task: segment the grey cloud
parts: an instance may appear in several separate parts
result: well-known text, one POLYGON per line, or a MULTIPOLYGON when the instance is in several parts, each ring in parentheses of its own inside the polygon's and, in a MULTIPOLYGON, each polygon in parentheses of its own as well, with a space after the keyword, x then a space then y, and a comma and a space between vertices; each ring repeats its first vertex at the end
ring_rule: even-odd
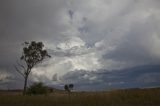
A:
POLYGON ((52 77, 52 81, 58 81, 58 74, 54 74, 52 77))
POLYGON ((64 17, 66 17, 67 13, 65 15, 65 11, 67 11, 66 5, 67 6, 66 2, 62 0, 61 1, 57 0, 52 1, 52 0, 43 1, 41 0, 33 0, 35 1, 30 0, 24 1, 26 0, 17 0, 13 1, 7 0, 2 0, 0 4, 2 5, 1 8, 1 15, 0 22, 5 24, 1 24, 1 39, 4 44, 6 40, 10 42, 12 41, 12 44, 16 42, 20 42, 20 43, 27 40, 41 40, 46 41, 50 40, 56 42, 56 40, 62 31, 63 32, 68 29, 67 26, 64 25, 67 23, 60 23, 62 22, 64 17))
POLYGON ((91 53, 95 51, 95 50, 94 46, 93 48, 90 48, 85 45, 80 47, 75 46, 69 49, 65 50, 64 50, 60 48, 56 48, 55 50, 51 50, 50 52, 53 56, 62 57, 68 57, 81 56, 91 53))
POLYGON ((71 19, 73 18, 74 12, 71 10, 69 10, 68 13, 71 19))
MULTIPOLYGON (((92 87, 102 81, 104 84, 101 83, 97 88, 103 88, 103 86, 115 85, 109 79, 105 78, 107 76, 96 74, 104 68, 105 72, 112 71, 116 68, 119 69, 138 66, 145 65, 158 65, 160 61, 160 23, 160 17, 159 13, 160 7, 160 2, 157 0, 140 0, 142 1, 134 0, 123 0, 119 1, 113 0, 67 0, 30 0, 24 1, 26 0, 0 0, 0 37, 1 35, 0 44, 0 69, 3 69, 13 75, 17 79, 19 78, 17 73, 12 70, 14 70, 13 65, 21 54, 21 43, 32 40, 43 41, 53 58, 41 65, 43 66, 38 66, 34 69, 36 72, 32 74, 31 80, 45 81, 49 83, 52 80, 59 81, 58 78, 63 76, 65 80, 73 81, 73 75, 77 76, 77 83, 83 82, 87 82, 84 86, 89 89, 90 87, 86 84, 90 83, 92 87), (70 75, 68 72, 75 70, 87 70, 82 72, 77 71, 70 75), (36 70, 45 70, 45 75, 41 78, 42 72, 36 70), (110 84, 104 82, 111 82, 110 84)), ((113 73, 109 75, 112 76, 116 79, 115 83, 118 84, 117 79, 123 77, 119 74, 113 73)), ((143 78, 147 78, 154 75, 149 74, 144 76, 143 78)), ((16 87, 23 85, 21 83, 16 87)), ((125 81, 121 81, 123 84, 125 81)))
POLYGON ((160 73, 159 71, 160 67, 157 65, 152 65, 150 66, 142 66, 138 67, 130 68, 119 70, 110 71, 104 70, 100 70, 96 72, 91 72, 83 70, 79 70, 72 72, 70 72, 61 77, 61 79, 60 79, 64 84, 67 83, 72 83, 76 85, 76 90, 103 90, 121 88, 134 88, 141 87, 139 88, 147 87, 151 87, 158 86, 159 84, 159 77, 158 77, 160 73))
POLYGON ((67 4, 65 1, 61 0, 61 1, 57 0, 51 1, 53 0, 42 1, 44 0, 33 0, 35 1, 30 0, 24 1, 26 0, 16 0, 12 1, 8 0, 1 0, 0 3, 0 24, 0 37, 1 35, 0 46, 1 52, 0 56, 1 60, 0 59, 0 64, 9 65, 13 65, 16 60, 18 59, 21 54, 22 45, 21 44, 25 41, 32 41, 30 40, 42 41, 48 44, 49 43, 55 45, 58 40, 56 39, 63 39, 63 37, 61 37, 61 33, 66 31, 68 30, 67 25, 66 25, 68 21, 66 20, 62 21, 64 17, 67 17, 67 12, 65 15, 65 11, 67 11, 67 4))
POLYGON ((154 28, 156 25, 156 24, 151 22, 153 21, 152 19, 148 19, 147 22, 143 23, 135 23, 131 26, 130 30, 124 38, 124 40, 118 45, 117 45, 116 49, 110 52, 103 56, 103 57, 107 59, 111 59, 116 61, 129 62, 133 62, 134 64, 138 63, 136 64, 157 64, 160 60, 160 55, 158 51, 158 53, 154 53, 157 51, 152 49, 156 48, 159 49, 159 45, 158 41, 160 40, 159 35, 156 35, 157 28, 154 29, 154 28), (155 37, 156 39, 153 38, 155 37))

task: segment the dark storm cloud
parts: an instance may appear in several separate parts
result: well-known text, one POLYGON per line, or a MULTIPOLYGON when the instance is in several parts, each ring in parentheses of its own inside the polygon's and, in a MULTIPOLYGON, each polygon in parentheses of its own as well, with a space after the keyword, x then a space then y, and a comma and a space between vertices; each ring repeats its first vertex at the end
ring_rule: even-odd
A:
POLYGON ((159 29, 154 21, 155 21, 151 16, 148 20, 147 18, 147 22, 145 22, 133 23, 130 29, 130 30, 124 38, 122 43, 121 41, 118 46, 117 46, 115 50, 111 51, 105 55, 103 57, 107 59, 111 59, 116 61, 129 62, 133 62, 135 65, 136 63, 143 64, 158 64, 160 61, 159 47, 160 36, 155 34, 157 33, 157 29, 159 29))
MULTIPOLYGON (((140 0, 142 1, 134 0, 122 0, 120 1, 114 0, 46 0, 0 0, 0 72, 8 72, 4 74, 11 75, 12 80, 8 86, 15 86, 11 83, 22 78, 14 70, 13 65, 21 54, 22 46, 21 44, 25 41, 29 41, 34 40, 39 41, 43 41, 45 45, 53 57, 49 61, 45 61, 42 65, 35 68, 30 78, 30 82, 35 81, 42 81, 50 83, 54 79, 56 83, 60 83, 59 78, 70 82, 75 81, 74 83, 78 83, 84 86, 88 89, 94 87, 98 89, 104 88, 103 82, 107 85, 105 86, 113 85, 114 82, 106 78, 105 73, 109 71, 118 71, 116 69, 122 70, 131 67, 135 67, 143 65, 149 66, 159 64, 160 60, 160 13, 160 2, 157 0, 140 0), (104 73, 100 75, 96 74, 104 68, 104 73), (88 86, 89 82, 92 87, 88 86), (79 70, 86 70, 84 71, 77 71, 79 70), (69 73, 73 71, 73 74, 69 73)), ((122 75, 114 73, 110 73, 107 77, 112 76, 116 84, 119 83, 123 84, 125 82, 116 82, 121 79, 130 79, 127 74, 122 75)), ((153 80, 158 80, 156 74, 144 73, 138 79, 139 79, 136 83, 144 78, 153 80), (151 79, 151 77, 155 77, 157 79, 151 79)), ((23 85, 19 82, 17 82, 17 87, 23 85)))
POLYGON ((63 31, 67 28, 64 27, 66 26, 60 25, 62 20, 63 15, 61 15, 61 12, 65 11, 65 8, 66 2, 60 3, 63 1, 61 0, 53 0, 55 1, 49 0, 44 1, 42 0, 33 0, 35 1, 30 0, 24 1, 26 0, 13 0, 15 1, 7 0, 1 0, 0 2, 1 6, 0 13, 0 20, 1 26, 0 24, 1 32, 0 30, 1 40, 1 44, 6 44, 6 45, 11 42, 11 44, 15 43, 18 44, 24 41, 32 40, 55 41, 56 41, 57 37, 58 37, 58 33, 63 31))
POLYGON ((152 65, 150 66, 143 66, 131 68, 120 70, 116 70, 109 72, 108 72, 105 70, 100 70, 96 72, 90 72, 83 70, 76 71, 67 73, 66 75, 62 76, 62 78, 61 79, 64 84, 67 83, 71 83, 75 84, 76 90, 101 90, 121 88, 138 88, 149 87, 153 87, 160 86, 160 84, 159 80, 160 80, 159 76, 160 74, 159 69, 160 69, 159 65, 152 65))
POLYGON ((15 1, 9 0, 1 0, 0 3, 0 38, 1 36, 0 43, 0 47, 1 51, 0 58, 1 58, 0 63, 3 64, 3 63, 7 64, 7 62, 13 62, 13 60, 16 60, 17 54, 20 55, 22 45, 21 44, 25 41, 29 41, 34 40, 39 41, 43 41, 50 42, 48 41, 56 42, 57 36, 58 38, 57 33, 62 31, 64 29, 63 25, 59 25, 59 26, 56 24, 60 22, 58 22, 61 17, 61 15, 59 15, 59 11, 60 13, 62 8, 63 11, 63 5, 67 5, 64 1, 62 5, 60 5, 62 1, 54 1, 54 2, 50 0, 45 1, 41 0, 33 0, 35 1, 30 0, 24 1, 26 0, 13 0, 15 1))
POLYGON ((74 12, 71 10, 69 10, 68 13, 71 19, 73 18, 74 12))

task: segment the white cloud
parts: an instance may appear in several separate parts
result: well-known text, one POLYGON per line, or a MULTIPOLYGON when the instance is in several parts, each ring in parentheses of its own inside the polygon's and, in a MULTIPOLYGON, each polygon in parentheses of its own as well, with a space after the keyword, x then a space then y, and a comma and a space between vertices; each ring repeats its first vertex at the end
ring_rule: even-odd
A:
POLYGON ((47 67, 45 67, 46 72, 41 74, 49 73, 45 75, 50 79, 57 73, 60 77, 61 76, 68 72, 76 70, 82 70, 95 71, 99 69, 108 69, 106 70, 120 69, 142 65, 151 64, 158 64, 158 61, 160 61, 160 40, 159 36, 160 24, 160 19, 159 8, 156 0, 151 1, 147 0, 146 1, 126 0, 119 1, 113 0, 92 0, 88 1, 82 0, 81 1, 75 0, 76 1, 70 0, 66 6, 58 13, 60 17, 56 23, 58 26, 60 25, 59 34, 56 30, 56 33, 60 35, 59 40, 55 43, 47 42, 54 51, 52 51, 53 57, 47 64, 47 67))
POLYGON ((11 75, 5 71, 4 70, 0 70, 0 83, 3 82, 3 83, 8 81, 11 75))
POLYGON ((36 76, 40 76, 42 75, 51 80, 56 73, 58 77, 59 76, 62 76, 67 73, 71 71, 80 70, 96 71, 97 70, 101 68, 101 65, 98 59, 96 51, 96 48, 87 47, 87 46, 83 40, 77 37, 71 37, 66 40, 65 40, 59 44, 58 44, 56 48, 58 48, 58 49, 51 51, 53 58, 54 59, 49 59, 49 61, 45 63, 41 66, 38 67, 34 69, 32 74, 36 76))

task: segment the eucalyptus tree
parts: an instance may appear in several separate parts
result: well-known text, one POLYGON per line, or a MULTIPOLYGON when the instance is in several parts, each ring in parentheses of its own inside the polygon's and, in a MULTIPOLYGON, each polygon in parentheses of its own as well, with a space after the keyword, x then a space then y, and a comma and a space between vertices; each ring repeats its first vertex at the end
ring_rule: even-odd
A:
POLYGON ((28 78, 32 70, 36 65, 40 63, 47 57, 51 57, 48 53, 46 49, 44 48, 44 44, 41 42, 32 41, 30 42, 24 42, 23 47, 24 45, 22 55, 20 58, 20 62, 17 61, 17 64, 15 66, 16 71, 21 75, 23 76, 24 80, 24 84, 23 95, 27 94, 26 93, 27 88, 27 84, 28 78))

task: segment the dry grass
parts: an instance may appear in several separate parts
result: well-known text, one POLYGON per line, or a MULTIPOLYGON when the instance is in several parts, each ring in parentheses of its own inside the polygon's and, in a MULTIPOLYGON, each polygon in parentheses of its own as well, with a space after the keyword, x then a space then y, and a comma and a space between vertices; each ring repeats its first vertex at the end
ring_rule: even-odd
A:
POLYGON ((160 106, 160 88, 153 88, 151 89, 137 89, 123 90, 119 90, 107 92, 76 92, 69 95, 69 94, 62 92, 50 94, 45 96, 46 95, 38 96, 23 96, 18 92, 0 92, 0 106, 160 106))

